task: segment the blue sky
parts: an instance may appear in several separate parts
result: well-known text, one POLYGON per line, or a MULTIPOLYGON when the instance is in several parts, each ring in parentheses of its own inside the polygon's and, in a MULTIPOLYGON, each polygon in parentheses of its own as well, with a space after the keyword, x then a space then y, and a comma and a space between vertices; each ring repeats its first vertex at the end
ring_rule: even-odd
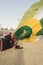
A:
POLYGON ((17 27, 21 20, 25 11, 35 2, 40 1, 38 0, 0 0, 0 25, 1 23, 4 28, 6 27, 11 28, 15 28, 13 29, 17 28, 17 27), (17 20, 20 19, 19 21, 17 20))

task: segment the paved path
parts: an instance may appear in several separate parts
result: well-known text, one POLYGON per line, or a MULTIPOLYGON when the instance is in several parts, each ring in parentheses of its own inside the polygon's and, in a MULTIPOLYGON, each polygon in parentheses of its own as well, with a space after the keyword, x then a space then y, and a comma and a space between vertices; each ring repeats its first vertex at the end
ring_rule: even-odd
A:
POLYGON ((23 50, 17 50, 17 55, 15 63, 15 65, 24 65, 24 59, 23 50))
POLYGON ((40 40, 36 42, 30 43, 22 43, 22 46, 25 48, 21 49, 15 49, 14 47, 10 49, 3 51, 1 52, 0 50, 0 65, 43 65, 43 35, 41 39, 40 37, 40 40))
POLYGON ((0 65, 24 65, 24 59, 23 50, 21 49, 14 49, 14 47, 12 48, 1 52, 0 50, 0 65))

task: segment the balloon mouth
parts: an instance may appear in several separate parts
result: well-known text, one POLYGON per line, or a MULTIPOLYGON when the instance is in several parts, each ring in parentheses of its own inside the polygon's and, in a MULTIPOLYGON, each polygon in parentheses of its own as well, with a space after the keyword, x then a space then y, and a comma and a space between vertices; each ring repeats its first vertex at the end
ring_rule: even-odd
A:
POLYGON ((15 32, 15 38, 20 40, 21 39, 29 38, 30 37, 32 33, 32 29, 28 26, 24 26, 20 28, 15 32))

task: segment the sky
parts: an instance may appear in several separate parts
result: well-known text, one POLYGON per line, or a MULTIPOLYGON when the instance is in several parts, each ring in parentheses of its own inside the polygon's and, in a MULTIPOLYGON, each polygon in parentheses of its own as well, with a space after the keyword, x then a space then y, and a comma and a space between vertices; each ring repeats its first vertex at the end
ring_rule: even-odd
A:
POLYGON ((21 20, 23 16, 25 11, 28 9, 29 9, 30 6, 34 3, 40 1, 38 0, 0 0, 0 23, 3 28, 7 28, 5 27, 10 28, 16 29, 21 20))

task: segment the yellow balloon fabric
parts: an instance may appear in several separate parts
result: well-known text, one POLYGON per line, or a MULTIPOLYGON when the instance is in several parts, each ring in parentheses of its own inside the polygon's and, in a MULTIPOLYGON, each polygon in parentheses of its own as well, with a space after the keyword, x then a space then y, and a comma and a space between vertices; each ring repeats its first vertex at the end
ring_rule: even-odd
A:
POLYGON ((18 29, 22 27, 23 26, 27 26, 31 27, 32 31, 32 33, 30 37, 30 38, 25 39, 21 40, 18 41, 21 42, 30 42, 34 41, 36 35, 38 31, 39 31, 43 28, 42 27, 40 23, 40 21, 38 21, 38 20, 34 18, 29 18, 31 19, 27 19, 23 21, 19 24, 18 29))

